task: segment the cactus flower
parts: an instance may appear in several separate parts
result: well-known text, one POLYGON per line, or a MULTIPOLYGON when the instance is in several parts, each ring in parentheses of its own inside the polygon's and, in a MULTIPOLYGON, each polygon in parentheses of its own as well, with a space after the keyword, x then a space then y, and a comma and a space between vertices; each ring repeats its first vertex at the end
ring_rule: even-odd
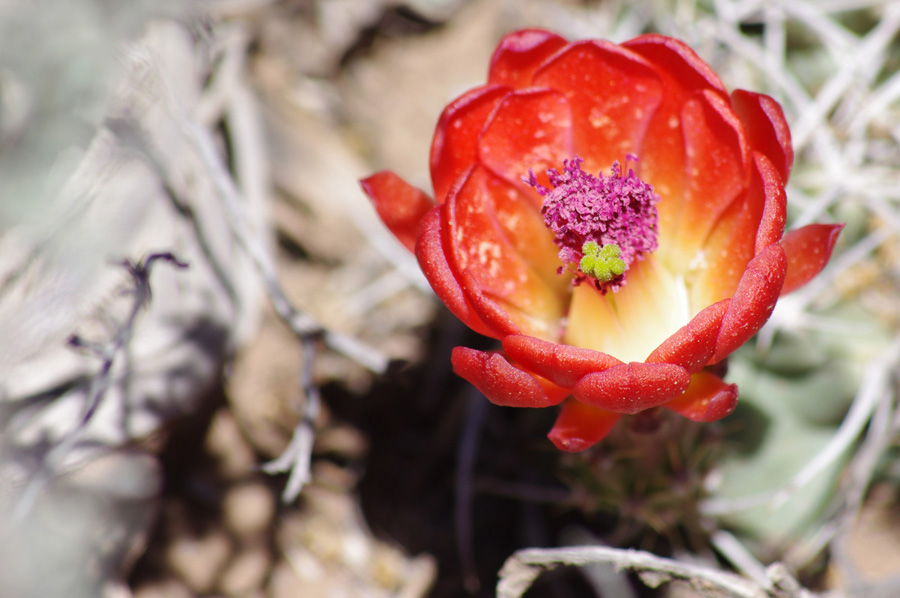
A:
POLYGON ((682 41, 659 35, 644 35, 618 45, 602 40, 568 41, 546 30, 521 30, 505 36, 492 56, 487 83, 468 91, 445 108, 436 127, 430 158, 434 199, 387 170, 361 181, 385 225, 415 254, 435 293, 460 320, 477 332, 501 341, 497 352, 455 347, 452 356, 453 369, 498 406, 561 408, 548 438, 562 451, 580 451, 601 440, 623 416, 657 408, 668 409, 694 421, 715 421, 734 411, 738 388, 722 380, 720 362, 754 335, 768 319, 779 296, 805 284, 826 265, 842 226, 813 224, 785 233, 786 185, 793 159, 789 128, 778 103, 768 96, 739 89, 729 94, 715 73, 682 41))

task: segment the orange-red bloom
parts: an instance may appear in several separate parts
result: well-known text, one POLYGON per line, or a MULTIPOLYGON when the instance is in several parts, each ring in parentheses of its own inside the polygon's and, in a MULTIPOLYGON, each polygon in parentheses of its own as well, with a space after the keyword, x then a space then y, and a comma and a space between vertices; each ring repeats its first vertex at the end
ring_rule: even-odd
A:
POLYGON ((544 30, 522 30, 504 37, 491 60, 488 82, 453 101, 440 116, 430 153, 435 202, 391 172, 380 172, 362 182, 385 224, 417 257, 436 294, 454 314, 475 331, 502 341, 501 352, 483 352, 457 346, 452 357, 454 369, 498 405, 529 407, 562 406, 549 438, 562 450, 580 451, 602 439, 622 416, 661 406, 696 421, 715 421, 733 411, 738 391, 710 369, 754 335, 769 317, 779 296, 805 284, 826 265, 841 225, 809 225, 783 235, 786 204, 784 188, 793 160, 789 129, 779 105, 768 96, 740 90, 728 93, 715 73, 683 42, 659 35, 644 35, 619 45, 600 40, 571 42, 544 30))

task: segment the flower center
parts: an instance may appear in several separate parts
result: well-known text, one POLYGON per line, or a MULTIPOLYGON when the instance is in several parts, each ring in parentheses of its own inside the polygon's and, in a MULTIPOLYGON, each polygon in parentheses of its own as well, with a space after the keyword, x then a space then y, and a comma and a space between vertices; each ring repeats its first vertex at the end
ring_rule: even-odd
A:
MULTIPOLYGON (((590 279, 604 295, 608 290, 616 291, 625 284, 627 270, 634 261, 657 249, 658 223, 657 203, 660 199, 651 186, 637 177, 631 167, 625 175, 618 161, 612 165, 610 175, 599 174, 595 176, 581 170, 582 158, 564 161, 563 173, 552 169, 547 171, 552 189, 539 184, 534 173, 530 171, 527 181, 545 198, 541 210, 546 225, 554 234, 554 241, 559 249, 558 255, 564 266, 559 269, 559 274, 571 269, 577 274, 572 282, 576 285, 590 279)), ((637 158, 628 154, 627 161, 636 162, 637 158)))

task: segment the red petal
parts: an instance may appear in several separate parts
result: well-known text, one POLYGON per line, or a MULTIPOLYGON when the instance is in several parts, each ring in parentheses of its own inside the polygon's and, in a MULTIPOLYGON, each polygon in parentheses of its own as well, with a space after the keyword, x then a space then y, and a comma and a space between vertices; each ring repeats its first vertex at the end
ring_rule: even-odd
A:
POLYGON ((647 359, 647 363, 668 363, 684 367, 690 374, 696 372, 703 368, 708 363, 714 352, 722 321, 731 300, 726 299, 708 307, 700 312, 687 324, 661 344, 647 359))
POLYGON ((727 384, 716 375, 706 371, 702 371, 693 375, 688 389, 680 396, 667 403, 665 407, 693 421, 704 422, 716 421, 732 413, 737 404, 738 396, 738 387, 734 384, 727 384))
POLYGON ((729 306, 724 316, 714 355, 710 363, 719 362, 752 337, 768 319, 775 305, 783 284, 787 267, 787 258, 780 244, 773 244, 766 248, 749 263, 729 306))
POLYGON ((787 273, 781 293, 785 294, 791 292, 804 285, 820 272, 830 259, 834 246, 844 225, 811 224, 787 233, 780 243, 787 255, 788 262, 787 273))
POLYGON ((501 406, 539 408, 552 406, 560 403, 570 394, 569 390, 561 388, 545 380, 541 383, 532 375, 512 365, 499 353, 487 353, 464 347, 454 347, 451 359, 455 372, 475 386, 480 391, 493 403, 501 406))
POLYGON ((434 203, 424 192, 410 185, 396 174, 389 171, 382 171, 360 181, 363 189, 371 199, 378 214, 390 231, 412 252, 415 248, 419 224, 423 216, 433 207, 434 203))
POLYGON ((483 335, 500 338, 500 334, 486 325, 473 309, 471 304, 466 298, 458 281, 449 267, 442 243, 441 226, 441 209, 438 205, 424 216, 421 222, 420 232, 416 246, 416 255, 423 272, 437 296, 458 319, 475 331, 483 335))
POLYGON ((560 413, 548 437, 559 450, 570 452, 580 452, 602 440, 621 418, 621 414, 608 412, 579 402, 575 400, 570 400, 563 403, 560 413))
MULTIPOLYGON (((687 265, 707 238, 717 220, 747 186, 749 177, 749 154, 742 126, 726 100, 713 91, 703 91, 685 104, 681 120, 684 128, 687 160, 685 166, 687 174, 686 193, 680 207, 676 198, 667 208, 677 210, 678 231, 673 248, 677 257, 676 261, 687 265)), ((660 245, 666 241, 661 234, 660 245)), ((663 201, 659 208, 663 211, 663 201)))
POLYGON ((596 351, 545 341, 525 335, 511 335, 502 339, 503 347, 512 358, 526 368, 552 381, 561 387, 572 388, 584 376, 590 373, 602 371, 621 364, 621 361, 607 354, 596 351))
POLYGON ((466 177, 460 187, 450 194, 442 206, 445 223, 442 240, 450 267, 464 292, 485 321, 498 314, 494 306, 499 306, 518 327, 532 335, 547 338, 556 338, 563 309, 562 296, 544 282, 505 238, 496 220, 493 201, 487 181, 490 177, 483 167, 476 167, 466 177))
POLYGON ((568 99, 573 110, 575 152, 584 159, 584 169, 588 172, 608 170, 614 161, 624 162, 627 153, 636 153, 644 136, 649 121, 660 102, 662 91, 658 75, 650 65, 637 54, 609 42, 593 40, 573 43, 550 59, 535 74, 533 83, 562 91, 568 99))
POLYGON ((681 199, 685 195, 686 179, 686 156, 682 117, 682 110, 688 99, 703 90, 710 90, 726 98, 727 91, 713 70, 687 45, 675 39, 655 34, 639 36, 622 45, 643 56, 655 69, 663 83, 663 99, 650 122, 644 141, 636 153, 640 160, 636 168, 642 179, 651 184, 662 199, 660 206, 660 234, 662 239, 674 238, 676 227, 680 214, 681 199))
POLYGON ((563 160, 573 157, 572 132, 572 114, 568 103, 563 95, 556 91, 531 89, 510 94, 498 106, 486 123, 479 141, 479 158, 483 164, 514 185, 533 193, 530 187, 521 179, 528 176, 529 170, 542 177, 547 169, 561 167, 563 160))
POLYGON ((491 61, 488 82, 492 84, 504 85, 518 89, 529 86, 534 72, 543 62, 567 43, 565 39, 552 32, 538 29, 524 29, 509 34, 502 39, 494 53, 491 61))
POLYGON ((445 108, 439 119, 432 144, 430 158, 431 175, 436 201, 441 202, 461 175, 471 168, 476 159, 479 136, 488 117, 499 103, 512 90, 503 86, 484 86, 470 90, 455 100, 445 108))
POLYGON ((617 366, 601 372, 587 374, 573 387, 573 395, 577 400, 615 413, 634 414, 662 404, 680 394, 687 388, 690 381, 690 374, 680 366, 664 363, 648 363, 633 362, 617 366))
POLYGON ((751 147, 760 151, 768 157, 779 171, 782 181, 787 182, 790 173, 793 157, 790 130, 780 105, 769 96, 743 90, 736 90, 731 94, 732 104, 735 111, 743 123, 751 147))

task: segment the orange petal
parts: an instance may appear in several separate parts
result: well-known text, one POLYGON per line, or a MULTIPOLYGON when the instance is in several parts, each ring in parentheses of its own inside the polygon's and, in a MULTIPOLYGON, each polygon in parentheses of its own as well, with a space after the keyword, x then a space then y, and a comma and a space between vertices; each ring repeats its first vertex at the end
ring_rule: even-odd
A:
POLYGON ((840 233, 844 225, 811 224, 789 232, 782 238, 781 245, 787 255, 787 273, 781 293, 789 293, 804 285, 822 270, 829 260, 840 233))
POLYGON ((554 33, 545 30, 535 29, 524 29, 507 34, 500 42, 491 59, 488 82, 492 84, 503 85, 518 89, 530 86, 534 71, 548 58, 568 43, 565 39, 554 33))
POLYGON ((542 278, 549 285, 561 294, 567 294, 571 283, 571 276, 557 274, 561 265, 551 231, 547 228, 539 211, 540 199, 537 193, 525 194, 498 176, 489 176, 486 182, 488 192, 494 200, 495 214, 497 222, 507 240, 514 246, 516 250, 542 278), (534 197, 538 197, 537 205, 533 204, 534 197))
POLYGON ((478 138, 488 117, 500 101, 512 91, 507 87, 489 85, 472 89, 455 100, 445 108, 439 119, 432 144, 430 158, 431 176, 436 200, 441 203, 454 184, 465 172, 471 168, 476 159, 478 138))
POLYGON ((680 366, 664 363, 648 363, 632 362, 584 376, 572 389, 573 395, 578 401, 616 413, 633 414, 661 405, 684 392, 690 383, 690 374, 680 366))
POLYGON ((785 196, 780 177, 768 159, 755 151, 749 186, 743 195, 729 206, 716 223, 702 249, 703 263, 696 272, 692 282, 691 302, 695 311, 733 295, 749 262, 759 250, 780 238, 782 230, 777 230, 779 224, 783 227, 785 212, 785 196), (761 231, 764 213, 767 217, 761 231))
MULTIPOLYGON (((517 327, 529 334, 543 338, 556 338, 563 307, 562 300, 558 293, 544 282, 505 238, 496 220, 493 201, 487 181, 489 176, 483 167, 476 167, 469 174, 461 186, 448 196, 442 207, 445 227, 442 240, 448 255, 448 262, 462 288, 476 309, 486 305, 481 299, 487 299, 497 304, 507 312, 517 327)), ((478 310, 483 319, 491 313, 478 310)))
POLYGON ((679 206, 677 198, 666 207, 660 201, 659 210, 674 209, 678 212, 677 236, 673 239, 660 238, 660 252, 668 242, 667 251, 672 251, 675 258, 673 263, 689 264, 707 238, 715 223, 725 211, 741 194, 749 182, 749 153, 742 126, 726 100, 716 93, 706 90, 685 103, 681 118, 685 135, 687 184, 683 202, 679 206))
POLYGON ((575 400, 570 400, 563 403, 560 413, 548 437, 559 450, 570 452, 580 452, 602 440, 621 418, 621 414, 608 412, 579 402, 575 400))
POLYGON ((480 391, 493 403, 502 406, 536 408, 548 407, 559 404, 570 394, 569 390, 561 388, 546 380, 539 381, 536 377, 509 363, 501 354, 484 352, 464 347, 454 347, 451 359, 455 372, 475 386, 480 391))
POLYGON ((419 224, 422 218, 433 206, 434 202, 422 191, 410 185, 396 174, 389 171, 382 171, 362 180, 360 185, 371 199, 378 214, 388 228, 410 251, 414 253, 419 224))
POLYGON ((688 389, 680 396, 666 403, 665 407, 693 421, 704 422, 716 421, 732 413, 737 404, 738 396, 738 387, 733 384, 727 384, 716 375, 706 371, 701 371, 693 375, 688 389))
POLYGON ((787 267, 787 258, 780 244, 772 244, 750 261, 724 316, 711 363, 716 363, 722 360, 752 337, 768 319, 775 305, 783 284, 787 267))
MULTIPOLYGON (((498 332, 497 338, 502 338, 511 334, 521 334, 520 325, 529 323, 532 317, 513 304, 495 296, 488 296, 483 287, 469 271, 461 270, 456 273, 461 287, 467 299, 472 306, 474 311, 491 329, 498 332)), ((539 322, 534 326, 528 326, 529 329, 543 330, 547 324, 539 322)))
POLYGON ((754 202, 752 197, 745 197, 731 205, 720 219, 703 248, 703 263, 696 272, 696 277, 692 280, 690 302, 693 311, 715 303, 733 295, 746 269, 747 264, 754 256, 754 244, 758 220, 753 222, 754 215, 751 211, 754 202))
POLYGON ((703 90, 710 90, 726 98, 727 91, 713 70, 689 47, 679 40, 657 34, 641 35, 621 45, 642 56, 652 65, 662 81, 663 95, 661 103, 651 119, 643 142, 636 153, 640 160, 636 169, 642 179, 652 185, 660 197, 660 235, 662 239, 674 239, 680 214, 681 198, 685 195, 686 181, 686 151, 681 110, 690 97, 703 90))
POLYGON ((536 373, 562 387, 571 388, 586 374, 606 370, 623 362, 605 353, 542 340, 524 335, 511 335, 502 339, 504 349, 514 360, 529 370, 536 373))
POLYGON ((571 44, 549 60, 535 72, 534 83, 562 91, 568 99, 573 110, 575 152, 584 159, 584 169, 588 172, 608 170, 614 161, 624 162, 627 153, 636 153, 644 136, 649 121, 660 102, 662 91, 658 75, 644 59, 631 51, 606 41, 591 40, 571 44))
POLYGON ((743 197, 729 207, 717 223, 703 249, 705 265, 698 272, 692 286, 691 303, 697 309, 734 295, 747 264, 754 256, 781 238, 786 217, 786 198, 780 175, 769 159, 759 152, 753 152, 753 167, 749 186, 743 197))
POLYGON ((777 169, 782 180, 786 182, 790 174, 793 158, 790 130, 780 105, 769 96, 743 90, 735 90, 731 96, 732 104, 736 113, 744 124, 750 146, 766 155, 777 169))
POLYGON ((564 160, 573 157, 572 130, 572 114, 566 98, 557 91, 542 89, 531 89, 513 93, 505 97, 486 123, 479 142, 479 158, 481 163, 517 187, 533 193, 531 187, 521 180, 532 170, 546 184, 545 171, 549 168, 559 168, 564 160))

